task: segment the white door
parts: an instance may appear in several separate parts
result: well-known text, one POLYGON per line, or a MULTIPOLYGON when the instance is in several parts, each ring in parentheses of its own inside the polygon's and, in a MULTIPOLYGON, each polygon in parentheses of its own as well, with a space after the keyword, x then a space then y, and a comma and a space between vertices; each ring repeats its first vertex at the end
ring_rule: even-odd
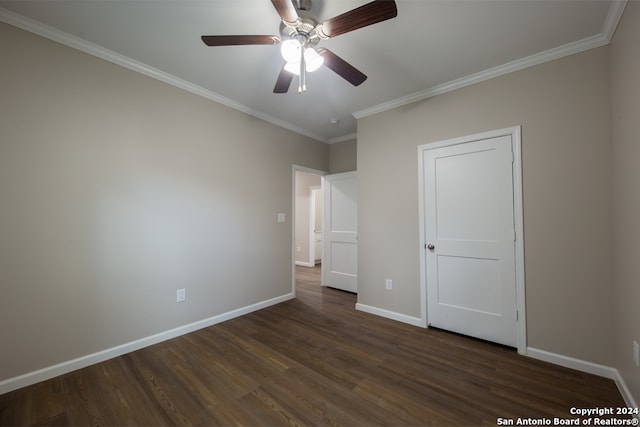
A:
POLYGON ((324 253, 322 259, 322 269, 323 285, 351 292, 357 292, 357 178, 356 171, 338 174, 323 176, 323 243, 324 253))
POLYGON ((427 310, 428 323, 432 326, 515 347, 517 343, 516 280, 514 209, 513 158, 511 135, 506 135, 427 150, 423 151, 425 219, 427 310))

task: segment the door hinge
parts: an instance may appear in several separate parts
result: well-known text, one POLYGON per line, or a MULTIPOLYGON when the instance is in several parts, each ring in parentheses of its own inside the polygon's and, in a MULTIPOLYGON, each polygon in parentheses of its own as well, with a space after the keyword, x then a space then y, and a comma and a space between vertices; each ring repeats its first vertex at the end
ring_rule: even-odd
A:
POLYGON ((516 321, 519 321, 519 312, 516 308, 515 312, 516 316, 516 321))

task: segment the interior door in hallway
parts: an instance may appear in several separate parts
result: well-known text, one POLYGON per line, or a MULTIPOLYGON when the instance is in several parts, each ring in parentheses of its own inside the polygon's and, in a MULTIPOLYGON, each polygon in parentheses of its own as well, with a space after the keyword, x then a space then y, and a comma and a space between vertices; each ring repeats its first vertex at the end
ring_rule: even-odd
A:
POLYGON ((514 209, 513 158, 511 135, 505 135, 476 141, 423 150, 424 180, 424 200, 426 256, 427 317, 429 325, 515 347, 517 343, 516 280, 514 209))
POLYGON ((357 172, 348 172, 324 176, 323 181, 323 245, 324 253, 322 259, 322 271, 323 285, 351 292, 357 292, 357 172))

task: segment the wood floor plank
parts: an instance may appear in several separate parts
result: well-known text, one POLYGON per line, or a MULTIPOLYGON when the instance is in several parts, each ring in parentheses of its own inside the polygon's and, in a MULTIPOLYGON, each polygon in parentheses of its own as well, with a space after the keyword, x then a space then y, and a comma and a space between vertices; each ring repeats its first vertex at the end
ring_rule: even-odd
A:
POLYGON ((613 381, 518 355, 513 349, 431 328, 425 329, 355 311, 356 295, 319 286, 319 268, 298 267, 295 299, 31 386, 0 396, 0 426, 62 425, 91 426, 439 426, 496 425, 497 419, 570 417, 570 407, 614 407, 625 405, 613 381))

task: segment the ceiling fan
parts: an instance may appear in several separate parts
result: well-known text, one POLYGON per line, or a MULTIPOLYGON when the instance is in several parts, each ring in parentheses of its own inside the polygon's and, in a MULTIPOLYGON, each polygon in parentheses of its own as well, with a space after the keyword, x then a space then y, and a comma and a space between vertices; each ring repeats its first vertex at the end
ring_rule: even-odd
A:
POLYGON ((306 92, 306 73, 314 71, 324 65, 355 86, 361 85, 368 77, 330 50, 323 48, 316 48, 319 42, 361 28, 393 18, 397 16, 397 8, 394 0, 376 0, 320 23, 311 13, 311 0, 270 0, 282 20, 280 27, 280 36, 270 35, 205 35, 201 37, 204 43, 209 46, 260 45, 281 45, 281 53, 285 60, 274 87, 273 93, 286 93, 295 75, 299 77, 298 93, 306 92))

